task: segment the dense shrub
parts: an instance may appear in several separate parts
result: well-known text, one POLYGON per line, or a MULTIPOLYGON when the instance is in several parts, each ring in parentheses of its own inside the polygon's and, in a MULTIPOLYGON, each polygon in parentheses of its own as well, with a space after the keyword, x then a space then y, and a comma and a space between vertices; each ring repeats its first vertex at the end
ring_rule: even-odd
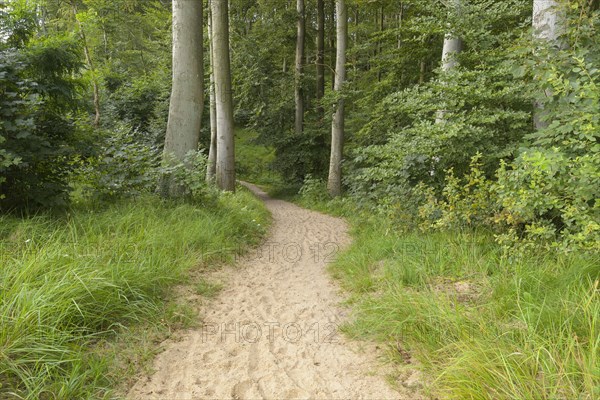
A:
POLYGON ((102 200, 107 200, 138 195, 144 192, 150 192, 156 188, 157 178, 157 170, 160 163, 160 152, 158 148, 142 142, 137 138, 135 132, 131 133, 128 127, 124 126, 105 136, 102 143, 97 149, 97 154, 85 160, 78 173, 78 182, 82 184, 85 194, 95 199, 102 200))
POLYGON ((74 120, 78 106, 77 96, 78 82, 74 77, 80 66, 79 48, 75 42, 66 38, 50 38, 30 43, 26 49, 19 50, 11 49, 2 51, 0 55, 0 107, 2 115, 0 126, 0 156, 2 160, 0 167, 1 184, 0 191, 3 198, 0 202, 1 208, 30 207, 45 207, 63 205, 67 202, 69 174, 74 167, 73 158, 83 143, 74 120))

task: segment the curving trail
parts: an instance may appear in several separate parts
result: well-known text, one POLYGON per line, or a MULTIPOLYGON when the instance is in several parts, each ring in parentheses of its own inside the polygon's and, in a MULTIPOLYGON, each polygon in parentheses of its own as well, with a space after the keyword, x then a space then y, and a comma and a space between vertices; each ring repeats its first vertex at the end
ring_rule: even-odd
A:
POLYGON ((204 311, 202 327, 184 333, 182 340, 165 342, 165 350, 154 361, 155 373, 138 381, 129 392, 128 398, 135 399, 385 399, 410 398, 391 389, 378 367, 374 347, 350 341, 337 332, 337 326, 344 321, 343 309, 338 305, 342 299, 326 271, 326 265, 338 251, 350 242, 345 221, 303 209, 287 202, 271 199, 257 187, 247 184, 249 188, 264 201, 274 217, 270 238, 259 248, 239 261, 238 266, 230 271, 225 290, 204 311))

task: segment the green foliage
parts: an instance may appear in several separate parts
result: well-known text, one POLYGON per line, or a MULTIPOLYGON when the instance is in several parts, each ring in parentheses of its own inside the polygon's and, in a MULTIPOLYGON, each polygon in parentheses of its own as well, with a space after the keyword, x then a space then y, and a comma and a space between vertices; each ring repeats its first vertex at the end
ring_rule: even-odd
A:
MULTIPOLYGON (((189 321, 189 314, 164 302, 172 296, 171 286, 185 280, 186 272, 200 264, 208 266, 232 259, 237 252, 259 241, 268 223, 268 214, 263 205, 247 192, 241 191, 237 194, 219 197, 214 205, 198 207, 183 203, 167 202, 147 196, 115 204, 101 210, 83 207, 70 210, 68 218, 58 219, 41 215, 26 220, 5 216, 0 218, 0 387, 0 397, 26 399, 67 399, 112 398, 108 388, 122 382, 124 371, 109 363, 104 354, 90 351, 99 340, 111 341, 116 332, 126 334, 132 325, 143 323, 158 325, 189 321)), ((212 294, 217 287, 201 286, 202 293, 212 294)), ((126 366, 130 360, 121 360, 126 366)))
MULTIPOLYGON (((563 45, 536 43, 533 53, 529 33, 525 28, 531 14, 531 2, 483 2, 464 3, 458 19, 448 16, 448 24, 465 43, 465 50, 458 55, 459 66, 448 72, 439 72, 437 78, 418 85, 395 90, 393 80, 381 79, 375 87, 361 88, 368 96, 353 99, 350 125, 360 129, 351 139, 345 182, 351 196, 363 207, 382 213, 398 223, 398 228, 448 229, 482 227, 494 229, 501 244, 532 249, 542 247, 571 251, 579 249, 597 251, 600 245, 598 241, 599 215, 598 123, 599 91, 598 53, 590 50, 600 45, 597 32, 599 13, 585 4, 574 2, 567 13, 574 24, 560 40, 563 45), (535 112, 547 126, 534 132, 531 125, 534 99, 543 111, 535 112), (370 106, 369 113, 360 111, 370 106)), ((398 32, 403 39, 404 31, 414 34, 420 30, 430 33, 446 31, 422 15, 436 15, 434 9, 425 7, 398 32)), ((397 60, 402 59, 402 51, 398 49, 397 60)))
POLYGON ((36 22, 35 10, 24 0, 11 1, 10 5, 6 2, 0 3, 0 50, 4 50, 8 48, 17 48, 24 47, 35 34, 36 22))
POLYGON ((564 251, 579 249, 598 251, 600 247, 600 123, 598 115, 600 104, 600 73, 596 66, 600 58, 591 48, 599 44, 598 23, 600 16, 597 12, 592 12, 583 5, 573 4, 573 11, 578 13, 577 25, 563 40, 570 42, 568 48, 542 47, 531 57, 526 58, 518 73, 531 77, 536 84, 537 102, 543 110, 538 113, 547 126, 529 135, 526 144, 513 164, 504 166, 499 170, 498 191, 503 210, 500 220, 510 226, 509 232, 501 236, 501 240, 512 243, 523 237, 527 246, 534 247, 540 246, 558 248, 564 251))
POLYGON ((96 149, 97 153, 83 161, 77 175, 78 183, 83 186, 84 193, 94 199, 103 201, 112 200, 124 197, 134 196, 154 191, 158 180, 158 170, 161 155, 157 147, 141 143, 134 133, 130 133, 128 128, 123 127, 111 134, 106 134, 103 143, 96 149))
POLYGON ((165 185, 173 185, 181 193, 181 197, 186 198, 196 203, 214 204, 220 194, 217 188, 206 182, 207 156, 202 150, 197 152, 191 152, 180 162, 165 160, 157 171, 161 187, 159 189, 164 198, 169 196, 165 185))
POLYGON ((170 82, 163 79, 151 79, 147 76, 131 81, 120 82, 110 95, 106 105, 107 117, 107 124, 118 129, 121 122, 131 127, 131 133, 135 132, 139 142, 151 142, 158 145, 163 143, 166 129, 168 110, 170 82))
POLYGON ((482 169, 481 154, 477 154, 471 161, 469 174, 462 179, 457 178, 452 170, 446 171, 446 183, 439 198, 429 186, 421 185, 416 188, 416 192, 423 191, 423 197, 427 199, 419 209, 420 227, 425 230, 434 229, 444 229, 449 230, 471 228, 490 224, 490 219, 497 209, 497 200, 490 180, 486 179, 482 169))
POLYGON ((543 247, 556 248, 564 251, 583 250, 600 251, 600 207, 598 191, 600 184, 600 154, 589 154, 578 157, 570 157, 556 149, 547 151, 537 150, 522 153, 511 168, 504 166, 499 170, 499 179, 496 188, 503 209, 497 220, 509 227, 509 231, 499 237, 502 243, 511 244, 521 241, 529 247, 536 248, 543 247))
POLYGON ((492 176, 501 159, 509 157, 516 151, 521 140, 530 130, 530 107, 525 96, 521 93, 506 67, 488 67, 472 71, 461 70, 444 77, 444 82, 434 82, 390 95, 374 110, 371 119, 358 136, 361 145, 352 150, 352 157, 346 182, 352 194, 384 198, 391 188, 412 187, 422 181, 440 191, 444 180, 445 170, 453 169, 459 177, 467 172, 470 158, 478 152, 485 154, 485 174, 492 176), (440 111, 444 109, 442 122, 435 123, 440 111))
POLYGON ((236 129, 235 134, 235 151, 236 175, 242 180, 262 185, 281 185, 281 176, 275 169, 273 164, 275 160, 275 149, 271 147, 259 143, 258 133, 250 129, 236 129))
POLYGON ((421 195, 422 202, 419 207, 418 222, 423 230, 444 230, 483 227, 492 227, 497 233, 497 242, 508 247, 533 250, 544 248, 568 252, 576 250, 596 251, 600 250, 600 218, 597 191, 600 180, 598 156, 593 155, 571 158, 556 149, 547 152, 539 150, 530 152, 524 151, 510 167, 504 162, 499 169, 496 181, 486 178, 481 168, 481 154, 474 157, 471 163, 470 172, 462 179, 456 178, 451 170, 447 172, 445 185, 440 196, 430 187, 421 184, 414 190, 413 195, 421 195))
POLYGON ((313 178, 310 174, 304 180, 303 184, 298 193, 301 197, 303 201, 309 204, 319 204, 326 201, 330 198, 327 192, 327 188, 326 183, 322 180, 317 178, 313 178))
POLYGON ((0 65, 0 104, 2 111, 2 121, 0 125, 1 149, 3 162, 0 166, 1 190, 4 199, 0 201, 1 208, 29 207, 46 207, 66 204, 68 192, 68 177, 73 168, 73 159, 78 147, 83 145, 83 140, 79 137, 73 117, 78 105, 76 94, 79 86, 74 76, 79 67, 79 47, 69 38, 55 38, 31 42, 27 48, 21 51, 3 50, 0 65))

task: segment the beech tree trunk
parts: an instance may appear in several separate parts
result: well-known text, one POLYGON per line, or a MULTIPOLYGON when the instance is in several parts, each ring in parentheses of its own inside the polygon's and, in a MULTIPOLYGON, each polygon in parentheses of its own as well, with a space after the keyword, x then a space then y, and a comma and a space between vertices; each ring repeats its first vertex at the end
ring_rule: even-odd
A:
MULTIPOLYGON (((443 45, 442 58, 442 70, 446 72, 454 68, 457 64, 456 58, 455 56, 462 51, 463 45, 462 39, 448 32, 445 36, 443 45)), ((450 9, 448 14, 455 16, 460 13, 461 0, 452 0, 450 5, 451 9, 450 9)))
MULTIPOLYGON (((214 70, 214 58, 212 40, 212 13, 209 9, 208 22, 208 32, 209 52, 210 68, 209 85, 210 83, 209 92, 210 114, 210 141, 208 158, 207 163, 207 177, 206 175, 207 182, 211 183, 215 181, 216 173, 217 143, 217 132, 216 109, 215 93, 214 70)), ((210 9, 211 0, 209 0, 208 4, 210 9)))
POLYGON ((320 119, 323 119, 324 115, 324 110, 321 102, 323 98, 325 89, 325 74, 324 55, 325 47, 324 49, 325 41, 325 21, 324 0, 317 0, 317 40, 316 75, 316 88, 317 112, 320 119))
MULTIPOLYGON (((450 33, 446 33, 444 40, 442 54, 442 71, 448 72, 455 68, 458 64, 455 56, 462 51, 463 45, 462 39, 450 33)), ((453 0, 452 5, 452 10, 448 13, 455 15, 459 13, 460 4, 460 0, 453 0)), ((443 123, 446 111, 447 110, 438 110, 436 118, 436 123, 443 123)))
MULTIPOLYGON (((558 48, 562 47, 559 38, 562 32, 563 24, 562 17, 558 8, 558 1, 552 0, 534 0, 533 9, 533 22, 532 20, 534 39, 545 41, 555 44, 558 48)), ((544 128, 548 126, 548 122, 544 120, 545 115, 543 105, 535 101, 533 117, 536 130, 544 128)), ((545 95, 549 97, 553 95, 547 89, 545 95)))
POLYGON ((462 39, 457 37, 453 37, 447 34, 444 40, 443 50, 442 55, 442 71, 449 71, 453 69, 457 64, 456 55, 462 51, 463 45, 462 39))
MULTIPOLYGON (((203 107, 203 10, 201 1, 173 0, 172 6, 173 14, 173 59, 172 76, 173 80, 163 158, 166 164, 183 162, 189 152, 197 151, 199 140, 203 107)), ((177 185, 168 177, 161 184, 161 193, 166 196, 179 196, 183 194, 183 189, 177 185)))
POLYGON ((561 32, 560 31, 561 23, 559 13, 557 8, 558 6, 558 1, 554 0, 534 0, 533 9, 533 22, 534 36, 538 39, 544 40, 552 42, 557 42, 561 32))
MULTIPOLYGON (((332 122, 332 133, 330 163, 328 182, 328 191, 331 196, 337 196, 341 195, 342 164, 344 140, 344 101, 341 97, 337 103, 332 122)), ((337 44, 336 67, 336 76, 334 90, 339 94, 343 87, 346 77, 346 65, 347 29, 347 10, 345 0, 337 0, 336 6, 337 18, 337 44)))
MULTIPOLYGON (((336 38, 335 29, 336 31, 335 24, 335 8, 336 10, 335 0, 330 0, 330 21, 331 26, 329 30, 329 38, 330 50, 329 48, 330 56, 330 69, 333 71, 335 68, 335 59, 336 49, 335 42, 336 38)), ((335 86, 335 73, 332 73, 331 86, 332 91, 335 86)))
POLYGON ((304 0, 297 0, 297 39, 296 48, 295 71, 295 131, 299 134, 303 132, 304 105, 303 100, 302 78, 304 58, 305 36, 305 11, 304 0))
POLYGON ((212 26, 213 70, 215 85, 216 119, 217 123, 217 146, 216 169, 216 181, 219 188, 226 191, 235 191, 235 158, 233 108, 230 65, 229 40, 228 0, 211 1, 212 26))

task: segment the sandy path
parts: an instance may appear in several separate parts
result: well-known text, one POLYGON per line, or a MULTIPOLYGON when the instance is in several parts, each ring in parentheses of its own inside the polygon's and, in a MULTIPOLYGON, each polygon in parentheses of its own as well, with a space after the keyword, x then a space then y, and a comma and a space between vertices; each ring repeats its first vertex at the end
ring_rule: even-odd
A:
POLYGON ((248 185, 266 204, 274 219, 270 237, 262 247, 239 261, 238 265, 230 274, 225 290, 204 311, 202 328, 186 332, 180 341, 165 343, 165 350, 154 361, 154 375, 140 379, 129 392, 130 399, 295 399, 299 398, 322 399, 397 399, 406 397, 391 389, 378 369, 373 347, 351 342, 338 333, 336 328, 344 319, 343 309, 339 305, 341 298, 325 269, 326 265, 338 251, 349 243, 346 224, 342 220, 306 210, 284 201, 270 199, 255 186, 248 185))

